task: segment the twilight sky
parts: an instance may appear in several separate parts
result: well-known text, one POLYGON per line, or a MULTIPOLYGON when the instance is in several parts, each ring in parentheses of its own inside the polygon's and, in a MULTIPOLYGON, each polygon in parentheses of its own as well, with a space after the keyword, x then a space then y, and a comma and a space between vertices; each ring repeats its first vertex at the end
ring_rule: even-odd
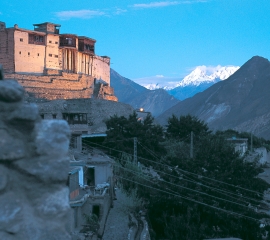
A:
POLYGON ((159 76, 178 78, 187 75, 195 66, 202 65, 211 66, 222 65, 242 65, 254 55, 270 58, 270 0, 163 0, 159 1, 143 0, 82 0, 78 1, 70 0, 48 0, 44 1, 30 0, 23 1, 13 0, 5 0, 1 2, 0 15, 0 21, 6 22, 7 27, 13 27, 16 22, 21 28, 32 29, 34 23, 50 22, 61 24, 60 33, 72 33, 86 36, 96 39, 96 54, 111 56, 111 67, 123 76, 132 79, 159 76))

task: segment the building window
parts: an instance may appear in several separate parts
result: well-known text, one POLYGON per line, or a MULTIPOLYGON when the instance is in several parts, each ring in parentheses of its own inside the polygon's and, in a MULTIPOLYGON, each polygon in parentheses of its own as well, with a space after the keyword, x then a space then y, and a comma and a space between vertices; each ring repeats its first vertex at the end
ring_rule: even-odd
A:
POLYGON ((56 114, 52 114, 53 119, 56 119, 57 114, 56 116, 56 114))
POLYGON ((20 38, 20 42, 23 42, 23 38, 20 38))
POLYGON ((30 52, 28 52, 28 56, 30 56, 30 52))
POLYGON ((58 58, 58 55, 55 55, 56 58, 58 58))
POLYGON ((41 45, 45 45, 44 40, 44 36, 34 34, 30 34, 28 35, 29 37, 28 43, 31 44, 41 45))
POLYGON ((51 56, 52 58, 52 54, 48 54, 50 58, 51 56))
POLYGON ((19 51, 19 54, 21 54, 21 51, 19 51))
POLYGON ((49 43, 52 43, 52 41, 49 41, 49 43))
POLYGON ((76 47, 76 38, 74 37, 66 37, 62 36, 61 38, 60 36, 60 46, 63 46, 76 47))
POLYGON ((70 113, 63 113, 63 119, 65 120, 70 124, 87 124, 87 114, 85 113, 78 113, 74 114, 70 113))
POLYGON ((57 40, 56 42, 55 40, 55 44, 58 44, 57 40))
POLYGON ((39 53, 37 53, 37 56, 39 56, 39 53))
POLYGON ((44 114, 41 114, 40 116, 43 120, 44 118, 44 114))

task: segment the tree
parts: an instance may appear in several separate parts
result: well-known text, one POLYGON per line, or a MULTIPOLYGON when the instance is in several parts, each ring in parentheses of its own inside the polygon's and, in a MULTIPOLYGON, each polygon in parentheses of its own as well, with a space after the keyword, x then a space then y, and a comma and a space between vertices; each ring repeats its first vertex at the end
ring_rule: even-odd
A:
POLYGON ((115 116, 111 117, 105 121, 107 128, 107 136, 103 144, 103 145, 112 149, 110 152, 113 156, 121 158, 123 152, 133 155, 134 145, 134 137, 136 137, 138 141, 137 153, 139 161, 143 163, 149 164, 139 157, 148 158, 154 160, 158 159, 167 153, 164 147, 161 143, 164 139, 164 130, 160 125, 154 124, 154 119, 149 113, 146 117, 144 121, 139 121, 136 112, 132 112, 134 113, 130 115, 127 118, 122 116, 121 117, 115 116))
POLYGON ((196 117, 191 115, 181 116, 178 118, 174 115, 168 119, 167 132, 167 137, 170 138, 174 138, 180 140, 188 141, 190 138, 190 134, 192 130, 194 134, 198 136, 203 134, 207 134, 210 133, 207 124, 200 120, 196 117))

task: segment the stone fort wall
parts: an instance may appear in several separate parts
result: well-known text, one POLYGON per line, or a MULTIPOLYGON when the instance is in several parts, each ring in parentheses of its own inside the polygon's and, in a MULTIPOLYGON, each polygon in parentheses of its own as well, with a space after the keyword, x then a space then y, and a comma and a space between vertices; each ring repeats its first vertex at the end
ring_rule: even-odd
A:
POLYGON ((40 75, 18 74, 14 73, 5 75, 6 79, 16 79, 25 89, 30 95, 36 98, 43 98, 48 100, 63 99, 86 98, 95 98, 108 100, 117 101, 117 99, 114 95, 113 88, 103 84, 95 84, 95 80, 93 76, 82 74, 76 74, 61 72, 54 70, 47 70, 47 75, 40 75))

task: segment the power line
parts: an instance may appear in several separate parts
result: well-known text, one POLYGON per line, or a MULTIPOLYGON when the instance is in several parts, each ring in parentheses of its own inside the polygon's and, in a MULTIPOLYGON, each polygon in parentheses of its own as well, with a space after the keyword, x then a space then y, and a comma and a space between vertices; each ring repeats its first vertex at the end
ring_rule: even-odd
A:
MULTIPOLYGON (((245 205, 230 201, 230 200, 225 199, 214 196, 203 192, 199 191, 186 187, 166 181, 162 179, 163 180, 159 180, 162 182, 178 187, 189 190, 190 191, 205 195, 210 197, 215 198, 219 200, 225 201, 233 204, 238 205, 245 208, 248 206, 245 205)), ((146 181, 150 181, 148 179, 138 175, 137 172, 131 170, 127 168, 125 168, 121 166, 116 166, 118 167, 126 170, 130 172, 131 172, 137 176, 146 180, 146 181)), ((154 178, 153 176, 152 178, 154 178)))
POLYGON ((207 204, 193 199, 188 197, 177 195, 179 194, 174 194, 167 191, 166 191, 156 188, 131 180, 123 177, 118 176, 118 177, 127 181, 129 181, 137 184, 146 187, 162 192, 168 194, 184 199, 197 203, 203 205, 207 206, 211 208, 225 212, 228 214, 239 216, 245 218, 258 222, 260 222, 260 220, 244 215, 231 211, 230 211, 216 207, 212 206, 207 204))
MULTIPOLYGON (((237 200, 242 202, 247 203, 247 202, 238 198, 226 195, 224 194, 230 194, 239 197, 243 198, 259 203, 261 203, 261 201, 253 198, 242 196, 244 195, 240 196, 238 194, 228 191, 219 189, 209 186, 203 184, 197 181, 185 179, 183 178, 180 180, 183 180, 189 182, 195 183, 201 186, 203 186, 210 189, 214 190, 220 193, 225 195, 226 196, 237 200)), ((158 170, 155 169, 155 171, 174 178, 179 179, 179 177, 172 175, 162 171, 158 170)), ((119 159, 119 160, 127 162, 127 160, 121 159, 119 159)), ((185 175, 183 175, 187 178, 190 178, 185 175)), ((108 156, 110 156, 109 154, 108 156)), ((113 157, 112 155, 111 157, 113 157)))
MULTIPOLYGON (((260 195, 264 195, 263 194, 249 189, 243 188, 239 186, 234 186, 236 185, 230 184, 225 182, 210 178, 197 174, 191 172, 178 168, 178 170, 184 172, 188 174, 196 175, 196 176, 205 178, 223 184, 233 187, 241 189, 247 191, 255 193, 260 195)), ((138 158, 140 158, 147 161, 152 162, 156 164, 157 164, 171 168, 171 166, 167 165, 162 163, 156 162, 152 160, 141 157, 138 158)), ((88 142, 99 146, 102 147, 113 150, 119 152, 128 154, 132 155, 129 153, 127 153, 123 151, 114 149, 100 145, 92 142, 88 142)))

